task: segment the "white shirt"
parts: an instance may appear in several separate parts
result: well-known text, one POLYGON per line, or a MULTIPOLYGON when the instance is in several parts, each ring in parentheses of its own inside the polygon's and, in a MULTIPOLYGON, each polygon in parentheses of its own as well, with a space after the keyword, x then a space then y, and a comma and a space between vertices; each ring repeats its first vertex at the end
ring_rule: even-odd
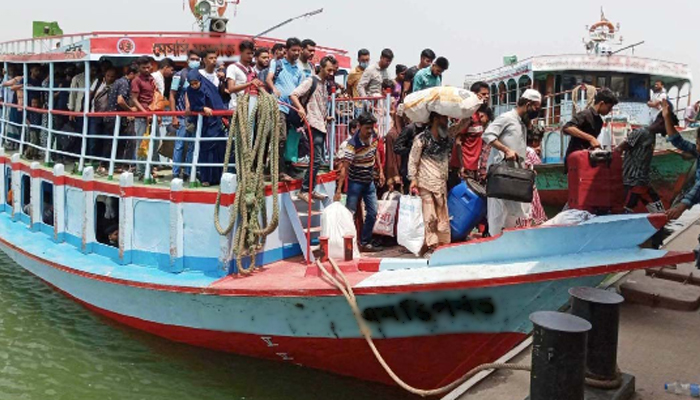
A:
MULTIPOLYGON (((663 100, 667 99, 667 93, 665 89, 663 89, 657 93, 656 92, 652 93, 651 100, 653 102, 660 102, 663 100)), ((658 116, 661 111, 661 104, 654 108, 650 108, 650 123, 653 123, 658 116)))
POLYGON ((165 82, 164 77, 161 71, 157 71, 153 73, 152 74, 153 79, 154 77, 156 89, 162 94, 165 92, 165 82))
POLYGON ((200 69, 199 71, 202 76, 206 79, 212 83, 218 88, 220 83, 220 81, 217 75, 216 70, 212 73, 210 74, 204 69, 200 69))
MULTIPOLYGON (((227 83, 229 80, 233 80, 235 86, 239 86, 245 84, 247 81, 247 76, 235 62, 227 67, 226 74, 227 83)), ((231 99, 229 105, 229 110, 235 110, 237 105, 237 100, 239 96, 243 96, 245 94, 245 90, 242 90, 236 93, 231 93, 231 99)))

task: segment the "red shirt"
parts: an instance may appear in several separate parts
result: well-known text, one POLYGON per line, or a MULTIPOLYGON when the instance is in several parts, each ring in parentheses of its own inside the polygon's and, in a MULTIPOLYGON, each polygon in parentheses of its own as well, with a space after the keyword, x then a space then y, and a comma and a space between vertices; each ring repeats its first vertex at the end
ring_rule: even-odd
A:
POLYGON ((450 168, 464 168, 465 170, 474 171, 478 170, 479 160, 481 154, 483 141, 482 136, 484 129, 482 125, 472 125, 467 130, 466 134, 462 136, 462 142, 461 146, 457 145, 454 146, 450 162, 450 168), (462 160, 461 165, 459 158, 461 153, 462 160))
POLYGON ((140 74, 131 81, 131 88, 132 96, 144 109, 148 110, 153 100, 156 87, 154 78, 150 75, 144 76, 140 74))

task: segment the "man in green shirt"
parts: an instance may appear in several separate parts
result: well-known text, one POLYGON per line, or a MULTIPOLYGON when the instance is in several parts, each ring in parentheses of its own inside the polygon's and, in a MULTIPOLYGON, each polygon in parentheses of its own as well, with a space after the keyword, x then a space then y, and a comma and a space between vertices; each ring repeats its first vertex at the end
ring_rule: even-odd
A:
POLYGON ((415 92, 433 87, 442 86, 442 75, 449 67, 449 61, 444 57, 438 57, 432 65, 417 72, 413 81, 413 92, 415 92))

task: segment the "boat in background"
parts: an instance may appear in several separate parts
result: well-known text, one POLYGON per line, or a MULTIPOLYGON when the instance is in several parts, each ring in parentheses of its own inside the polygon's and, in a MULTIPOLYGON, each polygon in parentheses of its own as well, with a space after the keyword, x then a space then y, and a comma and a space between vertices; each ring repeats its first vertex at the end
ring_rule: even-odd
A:
MULTIPOLYGON (((569 140, 569 136, 561 134, 563 125, 570 120, 576 110, 583 110, 586 105, 586 89, 581 84, 585 82, 598 88, 607 87, 617 94, 620 102, 606 119, 603 133, 599 139, 604 146, 611 148, 622 142, 629 130, 650 124, 651 111, 647 105, 651 95, 650 88, 656 80, 661 80, 668 89, 668 97, 682 122, 687 105, 691 104, 692 75, 688 65, 679 63, 620 54, 625 50, 632 50, 641 43, 620 48, 622 41, 615 39, 621 27, 612 23, 602 13, 600 21, 587 28, 588 38, 584 41, 587 54, 536 56, 519 62, 511 58, 506 58, 507 65, 487 72, 465 76, 465 88, 477 81, 484 81, 491 86, 491 106, 498 115, 513 109, 520 95, 528 88, 535 88, 543 94, 543 117, 538 122, 546 130, 541 145, 542 165, 535 167, 538 174, 536 182, 542 202, 547 206, 561 208, 567 201, 568 185, 563 162, 569 140)), ((695 160, 685 158, 659 135, 652 165, 652 185, 662 198, 666 208, 670 206, 683 189, 694 182, 695 160)), ((695 140, 695 129, 681 132, 686 137, 695 140)))

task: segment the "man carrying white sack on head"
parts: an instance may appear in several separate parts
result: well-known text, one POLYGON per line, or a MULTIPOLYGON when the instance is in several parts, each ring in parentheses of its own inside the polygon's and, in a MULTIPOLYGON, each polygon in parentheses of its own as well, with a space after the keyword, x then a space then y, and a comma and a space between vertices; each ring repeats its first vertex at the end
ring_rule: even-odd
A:
MULTIPOLYGON (((482 137, 485 143, 493 146, 487 165, 487 169, 506 160, 522 161, 526 158, 527 150, 527 128, 539 114, 542 97, 538 91, 531 89, 527 89, 518 101, 516 108, 499 116, 488 127, 482 137)), ((529 216, 531 204, 488 197, 487 203, 489 230, 491 236, 501 235, 503 229, 515 227, 518 218, 529 216)))

